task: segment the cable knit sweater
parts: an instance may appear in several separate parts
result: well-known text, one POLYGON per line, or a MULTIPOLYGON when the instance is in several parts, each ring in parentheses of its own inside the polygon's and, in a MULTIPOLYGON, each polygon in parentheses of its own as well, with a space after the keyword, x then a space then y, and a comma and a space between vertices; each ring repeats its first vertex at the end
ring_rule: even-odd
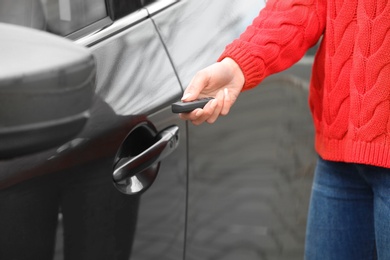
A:
POLYGON ((316 149, 321 157, 328 160, 360 163, 390 168, 390 0, 350 0, 346 1, 330 0, 269 0, 260 14, 239 38, 227 46, 219 60, 229 56, 238 63, 246 79, 243 91, 258 85, 266 77, 289 67, 299 60, 311 46, 315 45, 322 35, 322 42, 314 60, 310 89, 309 102, 316 131, 316 149))

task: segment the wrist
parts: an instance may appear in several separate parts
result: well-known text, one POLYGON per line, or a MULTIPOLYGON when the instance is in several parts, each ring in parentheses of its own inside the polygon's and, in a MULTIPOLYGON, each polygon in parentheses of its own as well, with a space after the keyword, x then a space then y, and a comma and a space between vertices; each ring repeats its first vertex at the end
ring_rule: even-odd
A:
POLYGON ((241 87, 243 87, 245 83, 245 79, 244 74, 240 67, 232 58, 226 57, 224 59, 219 62, 226 64, 232 73, 234 82, 241 87))

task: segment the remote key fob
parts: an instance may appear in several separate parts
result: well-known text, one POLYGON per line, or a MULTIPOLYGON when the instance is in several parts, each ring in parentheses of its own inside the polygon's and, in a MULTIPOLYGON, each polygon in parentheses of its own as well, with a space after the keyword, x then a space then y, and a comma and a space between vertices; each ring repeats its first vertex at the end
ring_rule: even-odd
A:
POLYGON ((210 100, 214 99, 213 97, 209 97, 207 98, 203 98, 188 102, 181 102, 183 101, 176 102, 171 105, 172 112, 175 113, 188 113, 196 109, 197 108, 203 108, 210 100))

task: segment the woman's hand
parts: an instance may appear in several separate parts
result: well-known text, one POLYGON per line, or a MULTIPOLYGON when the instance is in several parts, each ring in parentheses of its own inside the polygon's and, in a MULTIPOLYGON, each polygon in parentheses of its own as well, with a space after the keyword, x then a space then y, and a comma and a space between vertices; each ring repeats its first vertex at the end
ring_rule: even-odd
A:
POLYGON ((189 113, 181 113, 180 117, 185 120, 190 120, 193 124, 198 125, 202 124, 203 122, 214 123, 220 115, 227 115, 241 91, 245 81, 244 76, 240 68, 236 62, 228 57, 219 62, 215 63, 198 72, 191 81, 189 85, 186 89, 182 98, 184 102, 207 97, 213 97, 216 99, 209 101, 203 109, 197 109, 189 113))

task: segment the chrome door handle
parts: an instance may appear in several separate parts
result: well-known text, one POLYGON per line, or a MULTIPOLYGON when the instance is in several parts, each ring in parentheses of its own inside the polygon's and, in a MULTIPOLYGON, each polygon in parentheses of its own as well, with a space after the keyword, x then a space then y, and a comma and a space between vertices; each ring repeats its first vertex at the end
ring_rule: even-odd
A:
POLYGON ((122 192, 129 194, 138 193, 148 188, 152 183, 157 175, 158 167, 158 163, 177 148, 179 143, 179 126, 172 126, 163 130, 155 136, 155 143, 145 150, 137 155, 121 158, 119 160, 115 165, 113 175, 114 185, 122 192), (152 173, 150 169, 150 168, 152 168, 152 173))

